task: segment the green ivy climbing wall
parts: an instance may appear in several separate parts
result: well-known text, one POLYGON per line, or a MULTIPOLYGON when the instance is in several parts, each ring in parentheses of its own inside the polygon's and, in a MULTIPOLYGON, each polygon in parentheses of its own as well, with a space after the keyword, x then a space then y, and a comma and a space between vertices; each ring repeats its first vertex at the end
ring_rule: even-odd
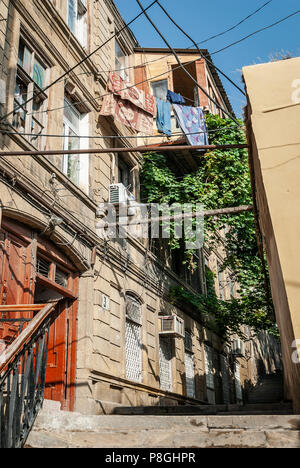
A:
MULTIPOLYGON (((241 324, 251 326, 255 331, 266 330, 277 335, 273 306, 269 299, 270 295, 266 288, 265 277, 258 251, 254 220, 254 215, 251 211, 238 214, 214 218, 207 218, 205 222, 205 242, 208 249, 213 250, 220 242, 219 232, 226 224, 226 235, 224 240, 225 256, 222 269, 230 268, 239 287, 239 298, 224 302, 218 299, 214 291, 212 278, 208 278, 208 295, 194 294, 180 287, 173 291, 171 296, 192 304, 204 318, 214 316, 212 325, 225 340, 231 333, 240 333, 241 324)), ((143 199, 149 203, 193 203, 202 203, 206 209, 217 209, 252 204, 251 186, 247 150, 239 149, 230 149, 225 151, 216 150, 207 152, 201 156, 198 170, 180 178, 169 168, 165 157, 161 154, 151 153, 144 155, 144 162, 142 171, 143 199)), ((206 118, 211 144, 246 144, 245 132, 229 119, 223 119, 215 115, 208 115, 206 118)), ((186 257, 184 261, 194 268, 193 251, 186 251, 186 257)), ((169 244, 171 249, 178 249, 181 243, 171 235, 169 244)))

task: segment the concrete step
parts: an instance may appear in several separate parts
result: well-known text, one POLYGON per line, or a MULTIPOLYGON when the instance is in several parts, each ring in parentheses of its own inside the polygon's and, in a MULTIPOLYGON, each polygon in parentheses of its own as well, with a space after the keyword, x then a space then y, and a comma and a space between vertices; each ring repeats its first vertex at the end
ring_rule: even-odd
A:
POLYGON ((244 415, 230 416, 132 416, 89 416, 73 413, 43 410, 38 417, 34 428, 27 441, 26 447, 31 448, 177 448, 226 447, 239 448, 245 447, 281 448, 300 448, 300 415, 276 415, 248 416, 244 415))
POLYGON ((277 373, 263 376, 254 388, 248 393, 247 397, 248 403, 267 403, 278 402, 282 401, 284 393, 283 390, 283 378, 281 374, 275 374, 277 373))
POLYGON ((266 403, 260 404, 260 403, 241 405, 210 405, 188 406, 165 406, 125 407, 118 407, 114 409, 114 415, 128 415, 126 416, 143 415, 197 415, 236 414, 293 414, 293 409, 291 403, 266 403))

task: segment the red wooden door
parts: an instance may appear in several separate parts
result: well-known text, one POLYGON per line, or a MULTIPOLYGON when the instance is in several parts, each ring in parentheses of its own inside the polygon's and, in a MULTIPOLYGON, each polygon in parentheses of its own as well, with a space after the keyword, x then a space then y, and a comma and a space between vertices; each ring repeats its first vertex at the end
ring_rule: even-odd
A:
POLYGON ((12 304, 27 304, 32 302, 33 295, 30 289, 31 255, 31 244, 20 238, 19 238, 8 232, 2 231, 1 235, 0 250, 0 269, 2 298, 2 302, 9 305, 12 304))
MULTIPOLYGON (((72 265, 64 255, 50 242, 40 239, 23 226, 4 219, 0 233, 0 298, 1 304, 12 305, 43 303, 41 293, 54 293, 66 298, 60 301, 55 311, 49 334, 49 346, 46 379, 46 389, 45 398, 61 402, 63 409, 72 410, 74 406, 75 392, 76 344, 77 285, 79 276, 72 265), (38 258, 43 258, 49 265, 49 272, 38 273, 38 258)), ((7 336, 8 340, 16 336, 15 324, 0 324, 0 340, 7 336)), ((12 314, 5 318, 33 318, 33 313, 24 312, 12 314)))
MULTIPOLYGON (((1 231, 0 254, 0 301, 1 305, 15 305, 32 303, 33 294, 30 290, 31 258, 31 246, 29 242, 24 239, 19 238, 7 231, 1 231)), ((20 322, 2 322, 0 325, 0 337, 8 346, 18 334, 20 330, 20 322)), ((8 313, 0 318, 5 319, 28 318, 32 318, 32 313, 25 313, 16 312, 12 313, 8 313)))
POLYGON ((74 386, 74 371, 75 367, 74 356, 74 347, 76 340, 75 330, 76 316, 76 305, 73 300, 65 299, 60 302, 57 306, 55 312, 54 320, 49 333, 49 343, 47 365, 46 381, 45 398, 50 400, 59 401, 62 405, 62 409, 67 410, 72 410, 73 406, 74 386))

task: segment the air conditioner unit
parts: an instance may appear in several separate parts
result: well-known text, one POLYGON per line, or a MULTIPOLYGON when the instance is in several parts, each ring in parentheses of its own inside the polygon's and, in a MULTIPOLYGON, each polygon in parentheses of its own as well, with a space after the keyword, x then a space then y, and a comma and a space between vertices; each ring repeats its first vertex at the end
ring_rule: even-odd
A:
POLYGON ((114 184, 110 185, 109 190, 109 203, 114 204, 118 205, 118 204, 130 202, 135 201, 135 198, 133 194, 129 192, 125 186, 121 183, 122 184, 114 184))
POLYGON ((184 320, 175 315, 171 315, 173 316, 159 316, 159 332, 161 336, 178 336, 184 338, 185 336, 184 320))
POLYGON ((233 356, 240 357, 245 357, 245 343, 240 339, 235 339, 234 341, 233 339, 231 351, 233 356))

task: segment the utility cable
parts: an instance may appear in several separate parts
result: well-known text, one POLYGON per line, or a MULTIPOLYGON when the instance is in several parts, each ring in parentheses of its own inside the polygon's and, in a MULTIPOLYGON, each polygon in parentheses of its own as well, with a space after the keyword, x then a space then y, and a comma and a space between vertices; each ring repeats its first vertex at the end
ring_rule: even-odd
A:
MULTIPOLYGON (((42 111, 27 113, 26 112, 27 117, 29 115, 39 115, 44 113, 53 112, 59 110, 68 108, 73 107, 77 105, 87 103, 91 103, 91 101, 97 101, 111 94, 110 92, 97 97, 90 99, 77 101, 66 105, 55 108, 53 108, 42 111)), ((134 84, 121 89, 120 91, 124 91, 132 89, 141 84, 148 82, 150 82, 162 76, 168 75, 173 72, 169 71, 171 72, 164 72, 134 84)), ((198 57, 198 58, 187 63, 187 65, 194 63, 200 59, 202 57, 198 57)), ((172 70, 174 71, 178 70, 181 66, 177 66, 177 67, 172 70)), ((14 110, 13 113, 15 112, 14 110)))
MULTIPOLYGON (((153 135, 130 135, 126 136, 120 135, 94 135, 82 136, 73 134, 72 139, 125 139, 123 140, 130 139, 134 139, 139 138, 144 139, 161 138, 165 136, 161 134, 153 135)), ((8 131, 9 132, 0 132, 4 135, 26 136, 34 138, 32 139, 44 137, 51 138, 66 138, 66 135, 60 134, 43 134, 37 135, 29 133, 12 132, 8 131)), ((237 126, 230 126, 204 131, 193 132, 189 133, 184 133, 180 132, 171 134, 170 137, 174 137, 187 136, 210 133, 222 132, 227 130, 231 128, 237 128, 237 126)), ((240 124, 238 127, 240 128, 240 124)))
MULTIPOLYGON (((245 40, 263 31, 271 28, 294 16, 300 12, 300 10, 298 10, 293 13, 285 17, 270 25, 255 31, 252 33, 244 37, 239 40, 232 43, 225 47, 214 52, 210 53, 210 57, 233 46, 244 41, 245 40)), ((91 98, 87 100, 81 100, 68 105, 61 106, 56 108, 48 109, 44 111, 34 112, 26 114, 31 116, 31 114, 38 115, 43 113, 52 112, 54 111, 72 107, 73 105, 77 105, 91 102, 91 98)), ((141 84, 151 81, 162 76, 170 74, 172 72, 164 72, 145 80, 135 84, 136 85, 129 86, 123 89, 124 90, 130 89, 141 84)), ((95 101, 101 99, 110 93, 108 93, 92 99, 95 101)), ((187 65, 197 62, 201 57, 199 57, 187 63, 187 65)), ((174 71, 180 68, 179 66, 172 71, 174 71)), ((161 60, 165 60, 166 56, 165 55, 164 59, 158 59, 161 60)), ((15 108, 12 112, 13 113, 15 112, 15 108)))
MULTIPOLYGON (((233 26, 222 32, 214 36, 212 36, 197 43, 196 43, 198 47, 201 44, 205 43, 215 38, 223 35, 233 30, 250 18, 256 14, 274 0, 270 0, 261 6, 261 7, 250 14, 233 26)), ((114 69, 98 70, 98 73, 109 73, 114 72, 118 73, 124 70, 136 69, 137 65, 130 66, 119 69, 114 69)), ((172 54, 167 54, 164 58, 160 58, 144 62, 143 65, 147 65, 164 60, 168 57, 172 56, 172 54)), ((74 73, 75 76, 89 75, 93 75, 93 72, 89 71, 89 72, 74 73)), ((192 49, 192 45, 185 48, 188 49, 192 49)), ((27 95, 27 93, 19 94, 19 96, 27 95)), ((218 70, 220 73, 222 71, 218 70)))
POLYGON ((165 43, 169 49, 173 54, 179 66, 185 73, 208 98, 211 102, 212 102, 226 115, 238 125, 240 125, 240 123, 226 110, 215 100, 208 93, 188 71, 184 66, 181 61, 173 47, 170 45, 168 41, 159 29, 151 19, 147 12, 145 10, 140 1, 141 0, 136 0, 136 1, 142 10, 144 15, 148 20, 153 27, 157 32, 161 38, 165 43))
POLYGON ((139 14, 132 20, 124 26, 98 47, 68 70, 62 75, 52 82, 38 93, 38 94, 32 97, 23 103, 22 104, 18 104, 16 108, 12 111, 1 117, 0 121, 7 119, 11 115, 13 114, 19 109, 23 106, 25 106, 36 98, 43 94, 49 89, 71 73, 74 70, 88 60, 93 55, 96 53, 106 45, 114 38, 124 31, 126 29, 141 16, 149 9, 155 4, 156 4, 158 0, 154 0, 153 2, 144 9, 142 8, 143 11, 139 14))
POLYGON ((191 41, 197 50, 199 54, 206 62, 212 66, 223 76, 237 89, 246 97, 246 93, 232 80, 221 70, 211 61, 206 57, 200 49, 198 45, 192 37, 179 25, 177 23, 171 16, 166 9, 162 6, 160 2, 158 1, 157 3, 162 10, 165 14, 176 27, 191 41))
POLYGON ((197 45, 208 42, 214 39, 226 34, 226 33, 230 32, 235 29, 249 19, 266 7, 269 4, 274 0, 269 0, 260 7, 250 14, 238 22, 238 23, 222 32, 212 36, 208 38, 197 43, 197 45))
MULTIPOLYGON (((259 8, 238 22, 238 23, 222 32, 201 41, 196 44, 199 45, 207 42, 213 39, 226 34, 227 33, 235 29, 260 11, 273 1, 274 0, 269 0, 269 1, 265 3, 259 8)), ((125 67, 121 69, 98 70, 99 74, 100 73, 120 72, 124 70, 128 70, 136 68, 136 65, 125 67)), ((173 55, 171 53, 163 58, 160 58, 149 61, 144 63, 144 65, 146 65, 160 61, 164 60, 168 57, 173 55)), ((91 72, 82 72, 74 75, 77 75, 75 76, 88 75, 93 75, 94 73, 90 71, 91 72)), ((190 50, 193 46, 189 46, 185 48, 190 50)), ((3 18, 3 20, 7 21, 7 18, 3 18)), ((26 94, 25 92, 24 95, 26 94)))
POLYGON ((271 28, 279 24, 296 15, 300 13, 300 10, 297 10, 289 15, 273 23, 272 24, 262 28, 232 43, 214 52, 210 55, 214 55, 228 49, 229 48, 244 41, 245 40, 261 32, 271 28))

